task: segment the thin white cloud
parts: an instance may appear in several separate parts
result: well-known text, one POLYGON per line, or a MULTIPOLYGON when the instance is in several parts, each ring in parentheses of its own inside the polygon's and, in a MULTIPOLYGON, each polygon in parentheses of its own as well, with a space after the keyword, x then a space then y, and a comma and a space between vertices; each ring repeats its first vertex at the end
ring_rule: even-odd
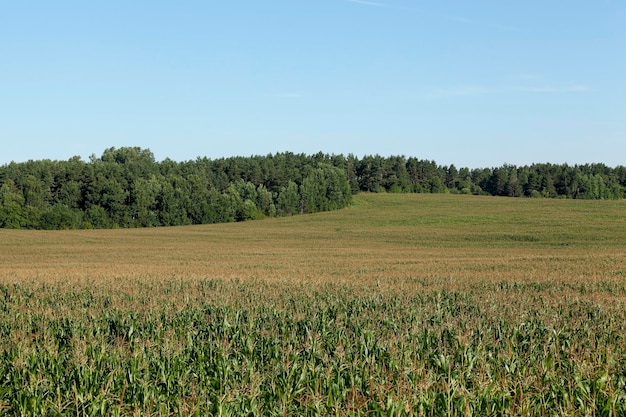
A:
POLYGON ((273 94, 273 97, 287 99, 292 99, 301 98, 305 97, 305 94, 297 92, 286 92, 282 93, 279 93, 273 94))
POLYGON ((553 93, 580 93, 591 92, 595 90, 591 87, 586 85, 580 85, 562 86, 556 87, 552 85, 545 85, 541 86, 515 86, 511 87, 511 91, 515 92, 530 93, 542 93, 546 94, 553 93))
POLYGON ((405 10, 417 13, 436 19, 468 26, 477 26, 500 30, 512 31, 517 29, 514 27, 509 25, 498 23, 493 23, 470 18, 463 16, 445 13, 434 12, 418 9, 405 9, 405 10))
POLYGON ((458 23, 473 24, 478 23, 471 19, 461 16, 434 12, 430 12, 419 10, 414 10, 417 12, 423 14, 440 19, 444 20, 453 21, 458 23))
POLYGON ((465 25, 488 27, 500 30, 514 30, 514 27, 503 24, 496 24, 477 20, 457 15, 435 12, 431 12, 426 10, 409 7, 405 7, 397 6, 385 3, 367 0, 344 0, 344 1, 357 4, 374 7, 397 10, 419 14, 435 19, 448 21, 465 25))
POLYGON ((309 97, 308 93, 295 91, 273 92, 260 92, 256 94, 228 95, 222 95, 206 97, 212 100, 218 100, 232 102, 255 102, 264 101, 270 99, 282 99, 286 100, 295 99, 300 99, 309 97))
POLYGON ((593 92, 594 90, 591 86, 585 85, 573 85, 567 88, 568 93, 569 92, 593 92))
POLYGON ((427 92, 427 97, 436 99, 452 97, 474 96, 490 94, 496 93, 498 91, 491 88, 485 86, 477 85, 455 85, 451 86, 436 87, 428 93, 427 92))
POLYGON ((545 80, 541 77, 534 74, 522 73, 511 75, 507 77, 506 78, 512 81, 531 82, 543 81, 545 80))
POLYGON ((368 6, 379 7, 386 7, 388 6, 382 3, 375 2, 364 0, 346 0, 347 2, 359 4, 368 6))
POLYGON ((556 93, 560 91, 555 87, 546 85, 540 86, 513 86, 506 88, 512 92, 533 93, 556 93))
POLYGON ((505 88, 511 92, 534 93, 576 93, 591 92, 595 90, 591 86, 584 84, 561 85, 559 86, 540 75, 525 73, 519 73, 504 77, 510 84, 505 88))
POLYGON ((578 93, 584 93, 593 92, 594 90, 591 86, 583 84, 568 85, 562 86, 555 86, 547 83, 538 78, 533 77, 533 79, 525 78, 532 82, 519 84, 499 85, 494 85, 464 84, 434 87, 425 93, 425 97, 433 99, 441 99, 455 97, 465 97, 491 95, 518 94, 518 93, 531 94, 555 94, 578 93), (535 83, 533 80, 540 81, 535 83))

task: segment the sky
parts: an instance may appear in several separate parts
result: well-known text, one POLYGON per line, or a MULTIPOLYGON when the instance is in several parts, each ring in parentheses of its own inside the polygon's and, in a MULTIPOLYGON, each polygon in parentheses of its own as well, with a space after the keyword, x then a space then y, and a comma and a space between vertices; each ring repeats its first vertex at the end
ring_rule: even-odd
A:
POLYGON ((0 164, 42 159, 65 160, 77 155, 86 160, 110 147, 137 146, 151 150, 158 161, 168 158, 178 161, 283 152, 370 155, 402 155, 437 161, 441 165, 477 168, 545 162, 576 164, 601 162, 611 166, 626 165, 626 3, 622 0, 437 0, 302 0, 106 1, 0 1, 0 164))

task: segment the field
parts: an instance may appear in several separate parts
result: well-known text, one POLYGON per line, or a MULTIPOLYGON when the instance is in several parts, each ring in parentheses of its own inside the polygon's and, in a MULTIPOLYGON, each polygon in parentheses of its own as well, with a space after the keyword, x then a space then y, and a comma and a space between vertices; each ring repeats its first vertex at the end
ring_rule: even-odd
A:
POLYGON ((407 416, 411 415, 626 416, 626 201, 541 200, 449 195, 357 194, 352 207, 340 211, 232 224, 133 230, 29 231, 0 230, 0 415, 237 415, 302 415, 407 416))

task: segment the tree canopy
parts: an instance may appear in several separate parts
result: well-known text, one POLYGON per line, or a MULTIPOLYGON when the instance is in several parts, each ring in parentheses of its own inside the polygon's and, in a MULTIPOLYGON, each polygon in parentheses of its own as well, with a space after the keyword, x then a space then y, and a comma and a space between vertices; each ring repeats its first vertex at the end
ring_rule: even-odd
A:
POLYGON ((358 158, 353 155, 297 154, 288 152, 258 156, 214 159, 200 158, 193 161, 178 162, 167 159, 158 163, 150 150, 137 147, 107 148, 99 158, 93 155, 87 163, 77 156, 65 161, 42 160, 8 164, 0 167, 0 228, 62 229, 85 228, 146 227, 229 222, 340 209, 350 204, 352 195, 359 192, 456 193, 519 197, 606 199, 624 199, 626 187, 626 168, 622 166, 611 168, 603 164, 568 165, 538 164, 519 167, 508 165, 495 168, 472 169, 438 165, 433 161, 401 156, 384 157, 377 155, 358 158))
POLYGON ((92 156, 87 163, 76 157, 66 161, 53 161, 47 160, 13 163, 0 167, 0 227, 10 228, 58 229, 91 228, 143 227, 200 224, 239 221, 339 209, 350 204, 352 195, 345 171, 334 164, 331 156, 320 154, 310 156, 287 153, 266 156, 240 157, 212 160, 202 157, 194 161, 177 162, 167 159, 158 163, 150 150, 136 147, 107 148, 101 157, 92 156))

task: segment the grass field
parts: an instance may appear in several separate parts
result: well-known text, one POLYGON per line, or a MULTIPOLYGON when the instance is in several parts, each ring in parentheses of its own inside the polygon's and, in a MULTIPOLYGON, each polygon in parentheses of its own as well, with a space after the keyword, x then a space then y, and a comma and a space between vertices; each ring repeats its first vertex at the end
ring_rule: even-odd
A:
POLYGON ((0 415, 356 415, 626 415, 626 201, 545 200, 443 195, 359 194, 349 210, 233 224, 151 229, 62 231, 0 231, 0 415))

